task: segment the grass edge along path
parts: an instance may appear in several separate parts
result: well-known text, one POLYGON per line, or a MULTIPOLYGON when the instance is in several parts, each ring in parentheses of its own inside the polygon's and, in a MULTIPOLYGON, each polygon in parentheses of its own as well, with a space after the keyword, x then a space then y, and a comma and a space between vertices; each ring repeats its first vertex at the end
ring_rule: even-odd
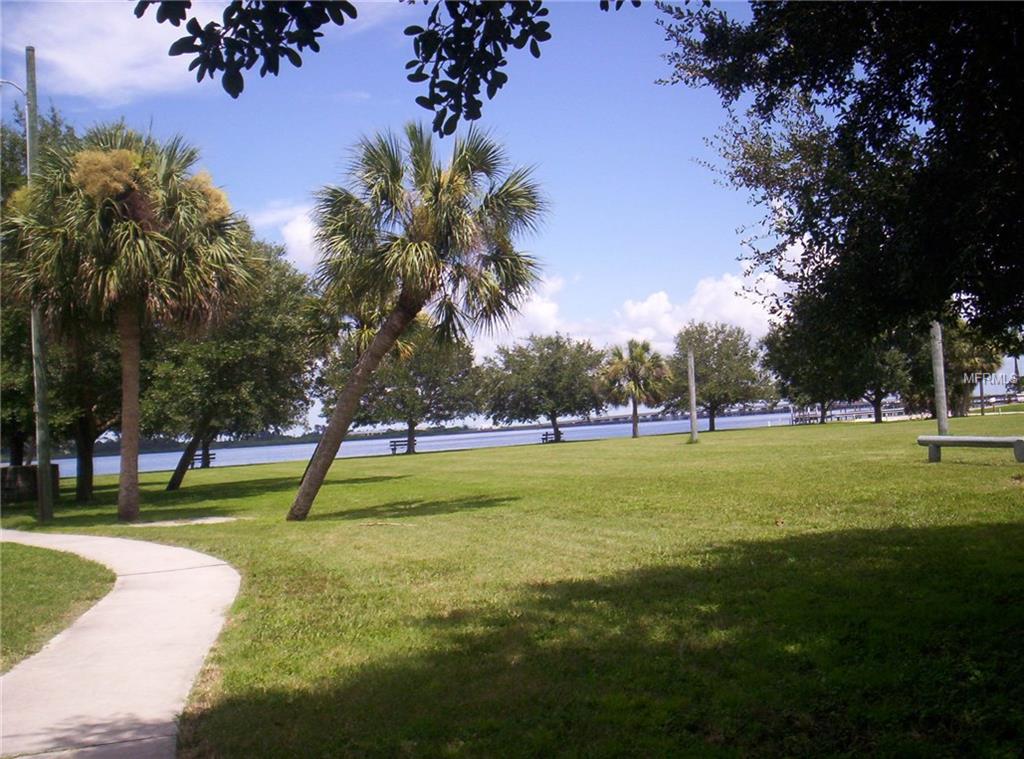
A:
POLYGON ((38 651, 55 635, 65 629, 76 619, 110 591, 116 576, 106 567, 70 553, 5 542, 0 544, 0 672, 6 672, 19 662, 38 651))

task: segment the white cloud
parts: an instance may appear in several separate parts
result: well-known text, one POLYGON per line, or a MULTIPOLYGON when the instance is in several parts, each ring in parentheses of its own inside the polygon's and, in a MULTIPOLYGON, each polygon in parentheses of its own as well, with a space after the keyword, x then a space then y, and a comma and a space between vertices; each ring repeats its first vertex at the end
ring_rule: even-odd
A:
POLYGON ((676 303, 666 290, 655 291, 640 300, 628 299, 607 317, 576 321, 564 317, 557 299, 558 294, 564 290, 565 280, 559 277, 546 279, 505 333, 478 338, 475 342, 478 355, 485 356, 492 353, 497 345, 508 344, 531 334, 550 334, 558 331, 580 339, 588 339, 601 348, 622 343, 632 338, 649 340, 659 351, 670 352, 674 349, 674 336, 689 321, 717 321, 741 327, 756 339, 768 332, 769 314, 759 295, 747 291, 755 286, 758 293, 777 293, 783 283, 769 274, 755 279, 732 273, 725 273, 719 276, 700 279, 686 299, 676 303))
POLYGON ((196 86, 194 74, 187 70, 187 61, 180 57, 171 58, 167 53, 169 46, 184 33, 183 28, 157 23, 152 9, 142 20, 134 16, 132 2, 42 2, 34 3, 4 2, 3 46, 6 50, 19 51, 29 44, 36 48, 40 92, 81 96, 102 104, 115 105, 127 102, 141 95, 177 91, 196 86))
MULTIPOLYGON (((40 95, 44 98, 48 94, 80 96, 105 106, 120 105, 146 95, 160 95, 188 90, 202 91, 188 67, 189 56, 168 56, 169 45, 185 35, 184 25, 176 27, 156 21, 156 9, 152 8, 140 19, 133 14, 135 3, 123 0, 86 2, 70 0, 23 2, 16 0, 3 0, 2 44, 6 50, 21 52, 28 45, 36 47, 40 95)), ((400 21, 405 9, 398 3, 359 3, 359 18, 345 24, 344 29, 326 29, 331 38, 322 45, 343 45, 346 36, 362 33, 386 23, 400 21)), ((225 4, 196 2, 190 12, 203 22, 220 19, 225 4)), ((359 102, 370 99, 370 93, 347 89, 337 94, 342 99, 359 102)), ((257 76, 255 68, 249 76, 257 76)))
POLYGON ((313 271, 317 262, 318 254, 314 239, 315 228, 310 215, 310 206, 302 204, 291 204, 277 201, 254 213, 248 215, 251 224, 257 231, 265 234, 269 231, 285 245, 288 259, 300 270, 309 273, 313 271))

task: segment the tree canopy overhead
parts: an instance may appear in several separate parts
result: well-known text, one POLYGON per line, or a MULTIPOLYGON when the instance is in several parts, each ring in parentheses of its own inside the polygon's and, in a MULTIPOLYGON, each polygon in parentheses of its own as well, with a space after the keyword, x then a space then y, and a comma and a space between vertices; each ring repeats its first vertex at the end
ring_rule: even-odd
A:
POLYGON ((668 37, 678 45, 668 58, 673 69, 670 81, 714 88, 727 105, 749 96, 753 118, 769 132, 796 92, 822 120, 829 139, 820 172, 787 183, 774 200, 786 215, 782 242, 766 254, 778 261, 799 242, 807 275, 801 287, 850 299, 864 315, 896 321, 911 316, 936 316, 952 298, 966 319, 993 334, 1024 323, 1024 155, 1019 138, 1024 132, 1024 15, 1015 4, 829 3, 763 2, 752 2, 752 20, 743 23, 712 7, 689 8, 659 3, 668 37))
MULTIPOLYGON (((406 65, 408 81, 426 84, 427 94, 416 97, 416 102, 434 114, 432 130, 440 135, 453 134, 461 119, 472 121, 482 116, 482 93, 491 100, 509 79, 505 71, 509 50, 528 49, 534 58, 540 58, 542 44, 551 38, 548 9, 541 0, 472 2, 467 0, 434 1, 424 26, 411 25, 404 32, 413 39, 413 57, 406 65)), ((222 71, 222 87, 236 99, 244 89, 244 73, 260 63, 259 76, 278 75, 282 59, 299 68, 304 51, 319 52, 323 29, 353 21, 358 15, 356 4, 343 0, 327 1, 270 2, 266 0, 234 0, 224 6, 221 22, 202 23, 191 12, 192 0, 140 0, 134 10, 140 19, 151 6, 156 6, 156 20, 179 27, 184 21, 186 34, 172 45, 168 54, 193 56, 188 70, 195 70, 198 81, 222 71)), ((626 0, 599 0, 600 10, 621 9, 626 0)), ((628 0, 633 7, 640 6, 639 0, 628 0)))

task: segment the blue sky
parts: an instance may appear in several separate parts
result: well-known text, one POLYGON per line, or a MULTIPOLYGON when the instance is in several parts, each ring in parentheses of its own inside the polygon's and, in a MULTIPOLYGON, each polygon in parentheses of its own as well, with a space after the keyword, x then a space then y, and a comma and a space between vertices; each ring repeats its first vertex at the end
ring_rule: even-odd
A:
MULTIPOLYGON (((552 38, 537 61, 524 52, 511 56, 509 85, 486 106, 481 124, 501 139, 516 162, 533 165, 551 203, 551 213, 541 233, 523 243, 543 262, 545 280, 509 333, 477 340, 480 351, 530 332, 561 330, 605 344, 634 336, 646 337, 668 350, 673 333, 689 318, 725 320, 762 335, 767 322, 762 307, 737 293, 742 287, 738 226, 759 218, 743 195, 715 184, 713 175, 695 160, 713 158, 703 142, 725 119, 714 93, 655 84, 669 70, 661 56, 668 50, 652 4, 603 14, 595 2, 551 3, 552 38)), ((412 47, 401 29, 424 18, 428 8, 397 3, 359 3, 360 18, 349 26, 329 29, 320 54, 307 54, 302 69, 287 68, 278 78, 247 77, 244 95, 233 101, 213 82, 196 83, 182 59, 168 58, 165 48, 181 33, 150 18, 135 20, 131 2, 22 3, 3 1, 3 78, 24 81, 23 47, 30 43, 38 49, 40 102, 51 101, 80 128, 124 116, 131 125, 165 135, 180 132, 202 149, 204 165, 264 237, 285 243, 296 264, 308 269, 313 259, 307 210, 315 188, 342 180, 346 152, 360 135, 430 116, 413 102, 422 87, 405 81, 403 68, 412 47)), ((4 112, 9 115, 16 92, 3 87, 4 112)))

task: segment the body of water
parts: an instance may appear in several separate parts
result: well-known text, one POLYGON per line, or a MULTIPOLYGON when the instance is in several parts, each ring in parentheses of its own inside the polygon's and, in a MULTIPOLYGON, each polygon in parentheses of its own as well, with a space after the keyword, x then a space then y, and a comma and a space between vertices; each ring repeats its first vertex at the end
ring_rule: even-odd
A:
MULTIPOLYGON (((539 444, 544 429, 510 429, 425 436, 417 439, 417 451, 421 453, 532 444, 539 444)), ((224 466, 308 460, 314 450, 315 444, 289 444, 230 448, 215 448, 216 456, 214 466, 224 466)), ((577 441, 627 437, 631 434, 631 425, 627 423, 570 426, 563 428, 563 440, 577 441)), ((721 417, 716 420, 718 430, 727 429, 790 425, 789 411, 782 413, 721 417)), ((389 440, 397 437, 346 441, 341 448, 337 458, 390 455, 389 440)), ((167 471, 175 469, 181 452, 159 452, 140 454, 139 471, 167 471)), ((690 432, 689 421, 680 419, 640 423, 641 436, 690 432)), ((116 474, 119 470, 119 456, 97 456, 94 461, 95 474, 116 474)), ((64 477, 75 476, 77 468, 75 458, 54 459, 64 477)), ((707 430, 707 419, 699 419, 699 430, 707 430)))

